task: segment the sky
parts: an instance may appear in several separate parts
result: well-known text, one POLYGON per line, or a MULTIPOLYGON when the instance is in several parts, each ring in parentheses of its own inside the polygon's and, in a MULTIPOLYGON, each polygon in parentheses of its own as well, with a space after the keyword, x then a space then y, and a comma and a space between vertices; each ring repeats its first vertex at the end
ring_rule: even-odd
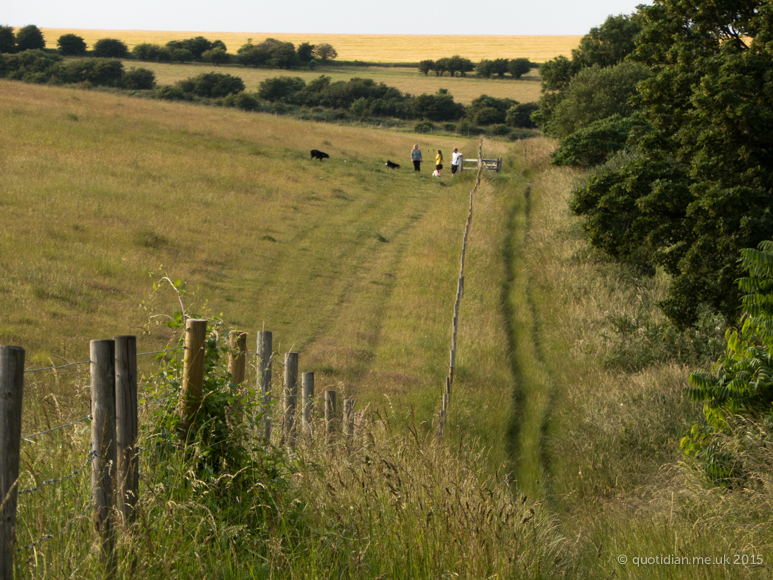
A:
POLYGON ((561 35, 582 35, 602 23, 609 15, 630 14, 641 1, 627 0, 486 0, 482 2, 463 0, 420 1, 412 0, 289 0, 268 2, 264 0, 90 0, 0 0, 0 25, 19 27, 31 24, 46 28, 68 28, 114 30, 161 30, 165 31, 368 34, 561 35))

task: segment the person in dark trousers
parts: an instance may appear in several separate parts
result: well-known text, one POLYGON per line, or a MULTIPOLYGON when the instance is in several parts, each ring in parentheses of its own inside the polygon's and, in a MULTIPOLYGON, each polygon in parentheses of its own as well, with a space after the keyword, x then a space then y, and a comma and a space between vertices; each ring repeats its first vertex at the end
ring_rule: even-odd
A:
POLYGON ((415 171, 420 172, 420 167, 422 160, 422 154, 418 147, 418 144, 415 144, 411 153, 411 159, 414 165, 415 171))
POLYGON ((453 150, 451 165, 452 175, 455 175, 459 168, 460 160, 464 156, 458 152, 458 148, 454 147, 453 150))
POLYGON ((436 174, 439 178, 441 175, 441 171, 443 167, 443 156, 442 151, 438 149, 437 151, 436 160, 436 174))

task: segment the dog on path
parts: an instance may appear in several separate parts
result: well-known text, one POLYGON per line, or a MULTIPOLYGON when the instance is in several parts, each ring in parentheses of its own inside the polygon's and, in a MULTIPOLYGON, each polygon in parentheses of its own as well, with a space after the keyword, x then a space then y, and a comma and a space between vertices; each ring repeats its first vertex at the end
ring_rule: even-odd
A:
POLYGON ((392 162, 389 160, 387 160, 385 164, 386 167, 391 169, 395 169, 400 168, 400 165, 392 162))
POLYGON ((326 158, 330 157, 328 154, 318 150, 314 149, 315 150, 311 150, 311 159, 318 159, 321 161, 326 158))

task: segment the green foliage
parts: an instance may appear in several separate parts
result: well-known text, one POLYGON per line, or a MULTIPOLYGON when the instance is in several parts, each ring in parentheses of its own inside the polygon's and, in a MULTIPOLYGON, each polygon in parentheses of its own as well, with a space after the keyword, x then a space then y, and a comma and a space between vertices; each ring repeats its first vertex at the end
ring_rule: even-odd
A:
POLYGON ((605 163, 611 155, 624 149, 632 131, 636 127, 643 131, 646 124, 636 117, 622 117, 617 114, 592 123, 571 134, 562 140, 560 145, 551 155, 551 164, 561 166, 589 167, 605 163))
POLYGON ((364 97, 360 97, 353 102, 350 107, 350 111, 353 115, 357 117, 362 118, 366 116, 368 112, 368 99, 364 97))
POLYGON ((129 71, 124 71, 122 78, 122 86, 129 90, 149 90, 155 88, 155 73, 150 70, 142 68, 136 68, 132 67, 129 71))
POLYGON ((300 77, 275 77, 261 81, 258 90, 259 98, 274 102, 280 101, 301 90, 307 85, 300 77))
POLYGON ((97 41, 94 45, 93 52, 96 57, 107 58, 126 58, 129 54, 128 48, 126 44, 120 40, 116 39, 106 38, 97 41))
POLYGON ((432 70, 434 69, 435 64, 434 60, 421 60, 418 65, 418 70, 422 73, 426 75, 432 70))
POLYGON ((315 45, 305 42, 299 45, 296 50, 297 57, 299 62, 304 65, 311 63, 314 57, 314 53, 315 45))
POLYGON ((505 98, 503 99, 488 96, 484 94, 474 99, 471 103, 465 110, 465 116, 469 117, 475 124, 484 126, 488 125, 505 123, 508 111, 512 108, 518 105, 517 101, 505 98))
POLYGON ((210 62, 218 66, 221 64, 227 63, 230 59, 229 55, 221 48, 216 48, 205 51, 202 55, 203 60, 210 62))
POLYGON ((528 73, 531 69, 531 65, 530 61, 526 58, 517 58, 509 61, 508 66, 508 71, 514 79, 520 79, 523 75, 528 73))
POLYGON ((170 62, 172 59, 172 51, 167 47, 163 47, 156 44, 146 43, 142 43, 135 46, 132 50, 132 56, 138 60, 147 61, 170 62))
POLYGON ((59 66, 62 61, 62 56, 49 54, 41 50, 28 50, 15 54, 6 54, 4 57, 4 73, 6 77, 16 80, 23 80, 29 82, 42 82, 56 81, 59 70, 59 66))
POLYGON ((741 252, 741 266, 750 276, 738 280, 738 286, 744 294, 742 301, 742 324, 739 330, 728 330, 726 334, 727 349, 716 365, 714 372, 695 371, 690 374, 686 395, 693 400, 704 403, 705 425, 695 424, 689 436, 682 439, 682 448, 687 454, 700 459, 709 478, 715 481, 728 483, 729 478, 739 475, 740 461, 726 446, 717 444, 717 434, 733 434, 729 420, 733 415, 741 415, 754 421, 771 423, 773 419, 773 242, 767 240, 759 243, 759 250, 745 249, 741 252))
POLYGON ((218 40, 212 42, 201 36, 177 41, 170 41, 165 45, 173 54, 178 50, 185 50, 189 51, 192 57, 190 60, 202 60, 203 55, 206 51, 218 48, 225 52, 225 44, 218 40))
POLYGON ((438 94, 432 95, 423 94, 413 98, 410 104, 410 110, 415 118, 424 118, 434 121, 448 121, 457 119, 461 117, 464 111, 463 105, 454 102, 453 96, 449 94, 439 92, 438 94))
POLYGON ((723 314, 728 321, 736 320, 739 292, 734 283, 741 273, 735 258, 741 250, 773 237, 773 214, 769 200, 773 185, 771 136, 773 132, 773 100, 769 91, 773 54, 767 49, 770 27, 764 2, 715 2, 712 9, 693 14, 691 3, 678 0, 667 0, 644 10, 644 26, 635 56, 655 72, 638 86, 637 108, 652 130, 639 140, 631 155, 591 178, 586 186, 575 192, 574 208, 585 217, 592 243, 617 257, 630 257, 633 247, 648 265, 663 265, 674 278, 662 306, 668 317, 681 326, 693 323, 703 305, 723 314))
POLYGON ((19 30, 16 34, 16 50, 19 51, 43 49, 45 48, 45 42, 43 34, 37 26, 33 25, 27 25, 19 30))
POLYGON ((239 92, 241 93, 228 95, 223 101, 223 105, 237 108, 246 111, 256 111, 260 110, 260 102, 253 96, 243 92, 239 92))
POLYGON ((337 58, 338 54, 334 47, 327 43, 320 43, 314 47, 313 53, 315 57, 319 58, 323 63, 333 59, 337 58))
POLYGON ((96 86, 108 86, 117 87, 122 86, 124 75, 123 64, 119 61, 114 59, 94 58, 89 59, 82 59, 63 62, 59 70, 59 79, 65 83, 74 84, 87 82, 96 86))
POLYGON ((636 93, 636 86, 650 75, 647 67, 628 61, 617 65, 602 68, 597 65, 584 68, 573 77, 563 92, 563 98, 552 110, 551 117, 545 127, 546 132, 559 138, 564 138, 596 121, 615 115, 626 117, 631 115, 634 109, 631 100, 636 93))
POLYGON ((532 116, 539 108, 539 104, 532 102, 530 103, 518 104, 509 108, 506 114, 506 122, 510 127, 525 128, 530 129, 537 128, 537 124, 532 120, 532 116))
POLYGON ((206 98, 215 98, 224 97, 244 91, 245 87, 244 83, 241 78, 232 75, 210 72, 212 73, 204 73, 178 82, 177 85, 183 92, 206 98))
POLYGON ((164 85, 156 88, 156 97, 160 99, 169 100, 191 100, 191 95, 186 93, 178 86, 164 85))
POLYGON ((60 36, 57 42, 59 53, 64 56, 81 56, 86 52, 87 46, 85 40, 79 36, 71 33, 60 36))
POLYGON ((429 133, 435 128, 434 124, 427 121, 423 121, 418 123, 414 126, 414 132, 419 133, 429 133))
POLYGON ((14 33, 14 29, 12 26, 0 25, 0 54, 4 53, 8 53, 8 54, 16 52, 16 38, 14 33))

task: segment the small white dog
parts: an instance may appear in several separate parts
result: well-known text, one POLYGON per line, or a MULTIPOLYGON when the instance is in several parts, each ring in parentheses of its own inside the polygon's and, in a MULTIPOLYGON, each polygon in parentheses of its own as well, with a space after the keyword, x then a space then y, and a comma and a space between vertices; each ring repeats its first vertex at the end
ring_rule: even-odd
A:
POLYGON ((432 176, 436 177, 440 177, 440 175, 437 170, 433 170, 432 175, 432 176))

